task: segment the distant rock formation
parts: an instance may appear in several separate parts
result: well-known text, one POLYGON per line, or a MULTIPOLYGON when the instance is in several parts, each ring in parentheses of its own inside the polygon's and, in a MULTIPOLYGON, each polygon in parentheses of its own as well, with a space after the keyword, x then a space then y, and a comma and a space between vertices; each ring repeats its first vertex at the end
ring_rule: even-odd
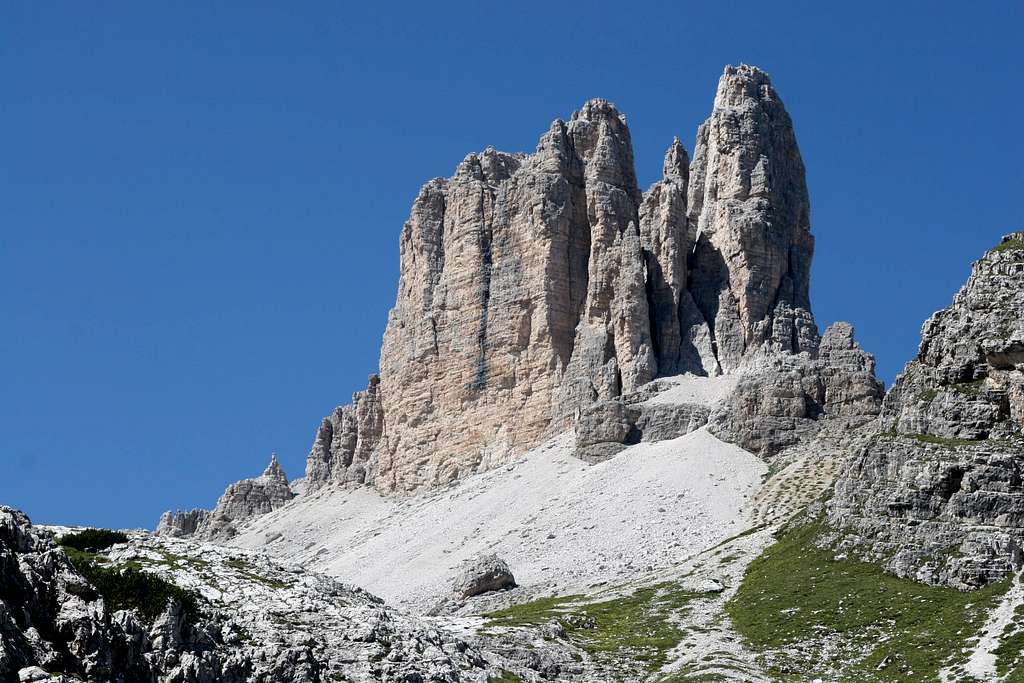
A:
POLYGON ((844 469, 827 512, 840 545, 879 562, 898 575, 968 589, 1002 578, 1024 565, 1024 323, 1024 232, 1009 235, 973 266, 972 274, 950 306, 936 313, 924 324, 917 358, 908 363, 885 399, 879 432, 844 469))
POLYGON ((288 480, 277 459, 273 453, 269 465, 259 477, 241 480, 229 485, 212 511, 197 509, 186 511, 166 512, 162 515, 155 533, 159 536, 172 537, 194 537, 213 540, 226 540, 236 534, 238 525, 279 508, 294 498, 295 494, 289 486, 288 480))
POLYGON ((818 345, 817 328, 810 310, 809 281, 814 241, 810 232, 809 203, 803 164, 790 118, 765 72, 746 65, 726 68, 719 84, 712 116, 699 127, 688 187, 688 217, 697 230, 688 277, 690 291, 710 331, 718 365, 726 373, 740 368, 745 360, 762 352, 813 353, 818 345))
POLYGON ((625 117, 606 100, 590 100, 566 122, 556 119, 531 156, 488 150, 467 156, 451 178, 430 180, 420 191, 400 238, 400 283, 382 344, 379 379, 321 422, 308 459, 305 486, 310 492, 327 483, 371 483, 386 493, 436 485, 500 464, 553 432, 568 428, 597 401, 614 401, 658 376, 688 372, 701 375, 744 372, 781 355, 817 354, 819 341, 807 294, 813 246, 804 169, 789 117, 765 73, 751 66, 727 67, 720 80, 712 115, 700 128, 692 165, 677 138, 668 150, 661 179, 644 195, 637 188, 630 134, 625 117))
POLYGON ((194 535, 206 524, 212 512, 205 509, 197 508, 190 510, 167 511, 162 514, 155 533, 159 536, 170 537, 186 537, 194 535))

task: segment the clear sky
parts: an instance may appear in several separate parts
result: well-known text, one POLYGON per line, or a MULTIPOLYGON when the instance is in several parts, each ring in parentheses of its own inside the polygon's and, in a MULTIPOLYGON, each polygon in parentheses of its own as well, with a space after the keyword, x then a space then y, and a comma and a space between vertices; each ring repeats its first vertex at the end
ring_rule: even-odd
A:
POLYGON ((299 476, 320 418, 361 388, 376 367, 379 343, 396 289, 399 229, 422 182, 451 172, 465 153, 492 146, 532 152, 540 134, 592 96, 612 99, 630 118, 641 186, 657 180, 664 151, 677 134, 691 153, 696 127, 709 113, 717 80, 725 63, 753 63, 769 71, 794 120, 808 172, 816 247, 811 295, 818 323, 849 319, 888 383, 916 350, 921 322, 949 301, 976 258, 1005 232, 1022 228, 1024 85, 1020 57, 1024 4, 1013 2, 754 2, 575 3, 563 2, 267 3, 7 2, 0 11, 0 317, 0 502, 23 508, 37 521, 151 527, 165 508, 211 506, 228 482, 260 473, 275 449, 290 476, 299 476))

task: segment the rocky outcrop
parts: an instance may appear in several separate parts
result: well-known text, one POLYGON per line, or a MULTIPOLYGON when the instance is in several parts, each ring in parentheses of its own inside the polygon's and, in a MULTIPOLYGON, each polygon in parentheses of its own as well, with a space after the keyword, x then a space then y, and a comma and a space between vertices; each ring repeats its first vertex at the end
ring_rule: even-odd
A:
POLYGON ((517 585, 513 575, 507 563, 496 555, 493 554, 479 557, 467 563, 453 582, 452 590, 454 595, 459 599, 463 600, 489 592, 513 588, 517 585))
POLYGON ((697 374, 720 374, 722 370, 716 359, 712 331, 697 307, 689 288, 689 270, 696 238, 696 223, 689 221, 687 198, 689 175, 689 159, 677 137, 666 154, 663 166, 663 178, 646 192, 640 212, 642 236, 647 274, 647 287, 653 343, 660 372, 666 375, 690 372, 697 374))
POLYGON ((42 671, 68 673, 67 679, 47 676, 45 680, 132 681, 215 683, 260 683, 270 681, 313 683, 326 680, 365 681, 491 681, 509 664, 490 665, 479 650, 435 625, 387 608, 379 598, 293 565, 283 565, 257 554, 179 539, 132 534, 129 542, 104 553, 102 567, 145 566, 145 572, 200 594, 202 607, 195 613, 172 599, 156 618, 134 609, 112 610, 103 595, 81 575, 47 533, 37 530, 23 514, 0 506, 0 681, 31 679, 42 671))
POLYGON ((971 276, 950 306, 936 313, 924 324, 918 356, 908 364, 884 400, 879 434, 860 450, 841 475, 828 511, 838 544, 880 562, 896 574, 969 589, 1000 578, 1021 566, 1024 541, 1024 445, 1023 434, 1024 357, 1020 355, 1024 314, 1024 233, 1014 233, 974 264, 971 276))
POLYGON ((213 540, 227 540, 236 534, 238 526, 254 518, 268 513, 283 506, 295 496, 289 485, 287 478, 277 459, 273 453, 269 465, 259 477, 241 480, 229 485, 212 511, 197 509, 189 511, 166 512, 162 515, 156 531, 157 536, 176 537, 194 537, 213 540))
POLYGON ((366 390, 353 394, 352 403, 338 408, 329 416, 323 419, 315 437, 313 446, 307 460, 304 490, 309 493, 328 483, 365 483, 370 472, 372 458, 383 434, 384 420, 379 388, 380 383, 378 375, 371 375, 366 390))
POLYGON ((789 115, 765 73, 753 66, 727 67, 719 82, 713 114, 699 127, 688 187, 688 215, 696 236, 688 275, 690 292, 710 332, 718 366, 725 372, 735 371, 751 358, 772 353, 814 352, 818 344, 817 329, 810 311, 809 282, 813 243, 809 220, 809 205, 804 168, 789 115))
POLYGON ((211 512, 205 509, 197 508, 190 510, 167 511, 162 514, 155 532, 157 536, 172 537, 187 537, 195 534, 208 522, 211 512))
POLYGON ((417 198, 401 236, 401 274, 397 302, 390 315, 381 353, 380 390, 386 428, 373 483, 392 492, 447 482, 463 474, 503 461, 510 452, 532 445, 555 424, 567 424, 578 407, 628 391, 652 378, 658 369, 651 346, 638 213, 641 196, 636 184, 629 130, 624 117, 606 100, 591 100, 567 122, 556 120, 529 157, 490 150, 467 156, 450 179, 428 182, 417 198))
POLYGON ((862 350, 854 339, 852 326, 840 321, 829 327, 813 355, 778 356, 760 370, 741 377, 735 390, 709 417, 709 431, 722 440, 736 444, 763 457, 770 457, 808 437, 827 422, 848 427, 860 426, 874 419, 880 411, 884 389, 882 384, 874 375, 875 362, 872 355, 862 350))
POLYGON ((605 460, 633 444, 672 439, 702 428, 707 422, 712 408, 707 404, 687 402, 660 402, 650 400, 669 387, 653 382, 620 398, 596 402, 582 409, 576 421, 575 434, 575 456, 587 462, 594 463, 605 460))
POLYGON ((17 681, 21 670, 36 666, 51 671, 83 676, 88 680, 112 680, 115 674, 126 676, 122 680, 150 680, 151 667, 133 645, 133 633, 138 627, 136 621, 128 614, 112 619, 94 588, 78 573, 65 555, 48 535, 37 532, 25 515, 11 508, 0 506, 0 681, 17 681))

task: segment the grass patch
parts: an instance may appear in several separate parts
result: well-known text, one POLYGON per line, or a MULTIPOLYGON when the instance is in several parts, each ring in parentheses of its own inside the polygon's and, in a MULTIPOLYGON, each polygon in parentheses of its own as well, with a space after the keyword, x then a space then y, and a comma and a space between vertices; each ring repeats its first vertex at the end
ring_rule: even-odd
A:
POLYGON ((286 588, 290 585, 284 582, 268 578, 255 573, 254 568, 244 560, 236 558, 231 558, 224 563, 231 567, 244 577, 250 580, 264 585, 274 589, 282 589, 286 588))
POLYGON ((1013 620, 1009 623, 1001 636, 999 644, 994 651, 997 657, 996 664, 997 674, 1007 683, 1024 683, 1024 628, 1021 624, 1024 620, 1024 606, 1018 606, 1015 611, 1013 620))
POLYGON ((1014 251, 1020 251, 1024 250, 1024 240, 1015 238, 1011 238, 999 244, 992 250, 993 252, 1014 251))
POLYGON ((976 445, 981 442, 977 440, 947 438, 926 434, 905 434, 908 436, 920 442, 935 445, 951 448, 961 446, 976 445))
POLYGON ((657 671, 665 664, 668 652, 682 640, 684 634, 668 617, 686 608, 698 594, 683 590, 676 584, 669 582, 641 589, 627 596, 596 602, 582 602, 580 596, 567 596, 547 598, 514 606, 488 614, 488 626, 536 626, 554 621, 560 623, 570 640, 597 660, 620 667, 632 662, 649 672, 657 671))
POLYGON ((949 385, 950 389, 957 392, 968 396, 975 397, 979 396, 985 384, 985 378, 969 382, 960 382, 949 385))
POLYGON ((961 647, 984 625, 987 610, 994 607, 1009 586, 1009 580, 973 592, 930 586, 887 574, 877 565, 850 559, 836 560, 832 551, 814 545, 820 530, 820 522, 785 530, 774 544, 750 564, 741 587, 725 609, 737 630, 760 656, 775 681, 803 680, 794 671, 817 671, 827 646, 831 649, 827 657, 839 671, 842 681, 910 682, 936 680, 939 669, 955 657, 962 661, 961 647))
POLYGON ((503 669, 497 677, 493 677, 489 679, 490 683, 522 683, 522 679, 514 673, 503 669))
POLYGON ((87 529, 82 531, 64 535, 59 539, 58 544, 66 548, 71 548, 81 551, 94 553, 103 550, 120 543, 127 543, 129 539, 124 533, 105 529, 87 529))

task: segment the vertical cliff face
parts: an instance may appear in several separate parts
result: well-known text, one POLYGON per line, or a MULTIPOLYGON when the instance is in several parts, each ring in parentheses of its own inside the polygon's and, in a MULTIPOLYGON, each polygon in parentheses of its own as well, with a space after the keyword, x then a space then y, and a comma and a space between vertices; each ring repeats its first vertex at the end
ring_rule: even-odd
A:
POLYGON ((569 419, 578 406, 650 380, 657 371, 650 340, 639 232, 639 203, 629 131, 624 118, 608 101, 592 100, 567 122, 555 121, 532 156, 512 155, 490 150, 466 158, 450 179, 428 182, 419 195, 401 237, 401 277, 396 305, 390 315, 381 354, 381 400, 386 426, 374 483, 384 490, 402 490, 446 482, 535 442, 556 421, 569 419))
POLYGON ((677 139, 667 151, 662 179, 643 195, 637 187, 630 133, 624 116, 606 100, 590 100, 566 122, 556 119, 531 155, 502 153, 491 148, 466 157, 450 178, 432 180, 421 189, 400 237, 400 283, 382 344, 379 380, 321 423, 308 461, 306 486, 312 489, 329 482, 369 482, 389 492, 445 483, 471 471, 496 465, 554 431, 570 427, 583 407, 627 394, 659 374, 740 372, 751 360, 773 354, 818 353, 818 339, 807 295, 812 246, 803 168, 788 115, 764 72, 747 66, 725 69, 711 116, 700 130, 693 164, 677 139))
POLYGON ((367 390, 355 393, 351 404, 339 407, 329 416, 323 419, 317 432, 311 452, 307 460, 305 486, 312 491, 327 482, 344 482, 366 483, 372 464, 371 460, 383 434, 383 412, 380 399, 378 375, 370 375, 367 390))
POLYGON ((710 330, 718 366, 727 373, 741 367, 744 361, 766 352, 812 352, 818 346, 817 329, 810 311, 809 282, 813 243, 809 223, 809 205, 804 168, 789 115, 766 74, 752 66, 728 67, 719 82, 713 113, 698 131, 688 190, 688 217, 696 232, 689 274, 689 290, 710 330))

